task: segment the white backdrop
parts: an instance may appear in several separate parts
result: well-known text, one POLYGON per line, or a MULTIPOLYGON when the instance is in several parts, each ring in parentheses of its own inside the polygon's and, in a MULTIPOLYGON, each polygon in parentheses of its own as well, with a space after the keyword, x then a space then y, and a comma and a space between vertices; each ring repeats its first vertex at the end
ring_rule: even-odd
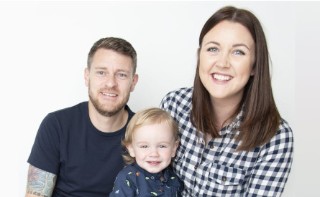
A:
POLYGON ((317 190, 319 173, 319 155, 313 145, 319 142, 319 129, 315 127, 318 108, 315 103, 319 101, 319 78, 317 73, 319 64, 319 22, 320 15, 317 11, 320 7, 320 3, 284 2, 232 2, 214 1, 140 2, 131 1, 109 2, 0 2, 0 39, 1 75, 0 80, 1 96, 0 109, 1 121, 0 125, 1 185, 1 196, 19 197, 24 195, 28 165, 26 161, 29 155, 39 124, 47 113, 62 108, 87 100, 87 90, 84 83, 83 74, 89 49, 96 40, 108 36, 122 37, 132 43, 138 54, 138 67, 139 81, 130 99, 129 105, 134 111, 151 106, 158 106, 163 96, 169 91, 181 87, 192 86, 196 62, 196 53, 199 33, 204 23, 211 14, 222 6, 231 5, 249 9, 255 13, 262 23, 267 36, 272 63, 273 86, 275 98, 282 116, 287 120, 293 129, 295 137, 295 154, 293 168, 283 196, 320 196, 320 191, 317 190))

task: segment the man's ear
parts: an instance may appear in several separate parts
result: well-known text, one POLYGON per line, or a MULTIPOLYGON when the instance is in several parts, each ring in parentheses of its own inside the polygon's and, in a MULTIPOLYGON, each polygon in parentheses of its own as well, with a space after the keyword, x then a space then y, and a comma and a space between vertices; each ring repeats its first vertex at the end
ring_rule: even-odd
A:
POLYGON ((85 68, 84 70, 84 74, 85 84, 88 88, 89 86, 89 76, 90 72, 88 68, 85 68))
POLYGON ((139 78, 138 74, 134 74, 132 81, 132 82, 131 86, 130 91, 133 92, 137 83, 139 78))

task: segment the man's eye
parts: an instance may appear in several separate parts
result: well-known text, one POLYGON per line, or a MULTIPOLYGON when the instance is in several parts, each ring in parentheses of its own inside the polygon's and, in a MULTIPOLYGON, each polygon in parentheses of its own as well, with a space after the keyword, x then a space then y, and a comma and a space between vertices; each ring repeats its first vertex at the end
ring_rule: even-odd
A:
POLYGON ((116 76, 118 79, 127 79, 128 78, 128 74, 126 73, 117 73, 116 76))
POLYGON ((100 75, 104 75, 105 72, 103 71, 97 71, 97 74, 100 75))

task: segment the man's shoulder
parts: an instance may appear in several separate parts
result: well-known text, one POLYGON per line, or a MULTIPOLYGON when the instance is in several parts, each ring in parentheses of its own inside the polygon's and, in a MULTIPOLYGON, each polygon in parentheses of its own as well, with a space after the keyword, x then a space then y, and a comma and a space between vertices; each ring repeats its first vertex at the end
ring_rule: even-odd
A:
POLYGON ((75 120, 79 121, 81 119, 86 119, 86 116, 88 116, 88 102, 83 102, 72 106, 59 109, 60 110, 53 111, 48 113, 44 119, 45 122, 59 121, 60 122, 70 122, 68 123, 74 122, 71 120, 75 120))
POLYGON ((66 107, 50 112, 49 114, 53 114, 60 115, 65 114, 76 113, 80 111, 88 111, 88 102, 86 101, 84 102, 83 102, 76 104, 72 106, 66 107))

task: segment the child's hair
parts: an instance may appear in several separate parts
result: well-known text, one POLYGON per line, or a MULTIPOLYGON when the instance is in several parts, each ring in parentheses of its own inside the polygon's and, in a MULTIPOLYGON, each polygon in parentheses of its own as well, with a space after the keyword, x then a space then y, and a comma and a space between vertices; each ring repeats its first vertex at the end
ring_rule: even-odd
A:
MULTIPOLYGON (((147 108, 136 113, 132 118, 128 124, 125 135, 124 139, 122 141, 122 145, 125 147, 132 143, 132 140, 135 130, 138 129, 143 126, 148 125, 161 123, 165 123, 169 125, 173 132, 173 135, 176 141, 180 140, 179 139, 179 135, 178 126, 174 119, 173 119, 169 113, 159 108, 147 108)), ((127 151, 124 155, 123 153, 123 158, 126 164, 130 164, 135 162, 135 158, 131 157, 129 154, 128 149, 127 151)))

